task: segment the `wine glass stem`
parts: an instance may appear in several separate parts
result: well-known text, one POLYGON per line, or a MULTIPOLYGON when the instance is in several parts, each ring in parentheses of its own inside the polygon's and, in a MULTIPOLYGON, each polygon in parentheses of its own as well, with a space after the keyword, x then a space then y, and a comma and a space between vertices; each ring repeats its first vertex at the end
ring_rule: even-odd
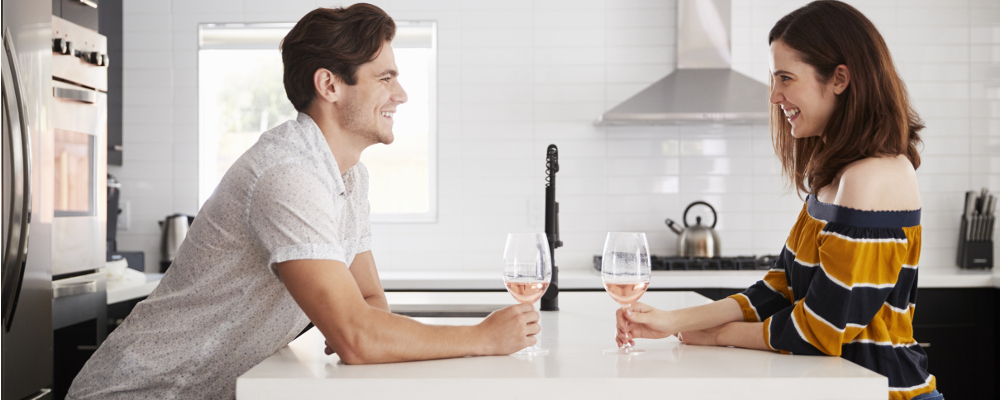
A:
MULTIPOLYGON (((627 317, 625 320, 625 341, 623 347, 625 349, 631 348, 629 333, 629 323, 627 317)), ((631 304, 626 304, 622 306, 623 311, 626 315, 629 313, 631 304)))

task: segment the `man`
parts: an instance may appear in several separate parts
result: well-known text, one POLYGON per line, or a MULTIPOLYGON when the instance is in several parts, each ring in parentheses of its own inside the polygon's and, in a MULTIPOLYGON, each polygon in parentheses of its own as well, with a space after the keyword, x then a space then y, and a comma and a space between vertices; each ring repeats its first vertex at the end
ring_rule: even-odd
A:
POLYGON ((335 353, 347 364, 378 363, 463 356, 508 354, 535 343, 539 316, 530 305, 515 305, 496 312, 476 326, 431 326, 389 313, 370 249, 370 232, 367 169, 358 163, 362 150, 373 144, 393 142, 392 115, 407 96, 399 84, 391 45, 396 25, 381 9, 365 3, 346 8, 314 10, 300 20, 282 42, 285 90, 300 115, 268 132, 233 165, 197 216, 175 260, 155 291, 143 301, 90 359, 71 387, 69 398, 233 398, 237 377, 292 340, 311 320, 327 339, 327 354, 335 353))

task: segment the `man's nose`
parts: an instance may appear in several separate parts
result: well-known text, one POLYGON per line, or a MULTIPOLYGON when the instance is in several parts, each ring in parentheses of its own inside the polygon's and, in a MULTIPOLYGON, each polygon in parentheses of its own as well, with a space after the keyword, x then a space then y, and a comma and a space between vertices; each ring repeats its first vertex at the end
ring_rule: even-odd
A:
POLYGON ((392 95, 391 100, 400 104, 405 103, 408 99, 407 95, 405 91, 402 86, 398 82, 398 80, 394 80, 396 84, 395 85, 392 95))

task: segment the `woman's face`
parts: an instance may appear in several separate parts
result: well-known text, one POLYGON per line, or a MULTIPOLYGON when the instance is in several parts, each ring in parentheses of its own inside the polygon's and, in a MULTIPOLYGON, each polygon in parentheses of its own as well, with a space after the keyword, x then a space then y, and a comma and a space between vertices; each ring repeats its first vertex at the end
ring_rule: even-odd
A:
MULTIPOLYGON (((835 107, 836 96, 844 90, 831 78, 829 83, 821 81, 814 67, 800 60, 797 52, 786 45, 780 40, 775 40, 770 47, 770 69, 773 80, 770 95, 770 102, 781 107, 786 120, 791 124, 791 133, 796 139, 821 135, 835 107)), ((846 87, 846 82, 842 85, 846 87)))

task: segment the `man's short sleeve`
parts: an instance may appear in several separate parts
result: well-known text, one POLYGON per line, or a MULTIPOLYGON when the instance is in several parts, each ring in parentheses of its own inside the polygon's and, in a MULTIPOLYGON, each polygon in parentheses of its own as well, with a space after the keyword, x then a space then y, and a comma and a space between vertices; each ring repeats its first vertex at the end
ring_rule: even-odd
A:
POLYGON ((323 178, 312 169, 299 163, 287 163, 269 168, 257 181, 251 190, 248 216, 251 229, 269 254, 268 269, 275 274, 275 264, 286 261, 301 259, 319 259, 334 260, 346 263, 345 253, 338 230, 344 199, 340 197, 331 180, 323 178))

